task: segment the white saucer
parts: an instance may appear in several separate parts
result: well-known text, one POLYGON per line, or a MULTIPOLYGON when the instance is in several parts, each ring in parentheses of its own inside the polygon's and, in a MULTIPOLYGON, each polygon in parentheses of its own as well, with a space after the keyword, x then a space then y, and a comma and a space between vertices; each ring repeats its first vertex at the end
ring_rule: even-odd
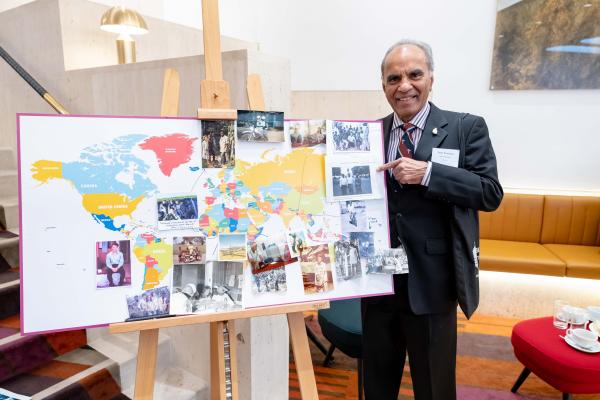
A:
POLYGON ((600 326, 595 322, 591 322, 588 327, 589 330, 596 333, 600 335, 600 326))
POLYGON ((580 351, 593 354, 598 353, 600 353, 600 342, 596 342, 594 346, 591 348, 586 348, 579 345, 574 341, 573 341, 568 335, 564 337, 565 342, 572 347, 580 351))

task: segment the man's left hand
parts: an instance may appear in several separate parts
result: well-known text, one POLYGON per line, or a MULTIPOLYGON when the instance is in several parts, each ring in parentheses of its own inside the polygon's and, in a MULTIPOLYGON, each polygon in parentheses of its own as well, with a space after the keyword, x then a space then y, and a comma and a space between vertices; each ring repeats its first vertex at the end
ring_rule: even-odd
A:
POLYGON ((409 158, 401 158, 382 165, 377 168, 377 172, 389 170, 392 170, 394 178, 401 184, 420 184, 427 170, 428 163, 424 161, 420 161, 409 158))

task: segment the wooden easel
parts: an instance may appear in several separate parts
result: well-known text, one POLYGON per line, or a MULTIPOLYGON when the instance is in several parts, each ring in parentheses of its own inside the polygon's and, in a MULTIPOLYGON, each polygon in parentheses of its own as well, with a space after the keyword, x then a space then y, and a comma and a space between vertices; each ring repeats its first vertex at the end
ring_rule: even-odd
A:
MULTIPOLYGON (((210 323, 211 351, 211 400, 226 400, 226 386, 225 353, 223 332, 226 325, 229 332, 229 347, 231 379, 231 399, 238 400, 237 363, 237 350, 235 332, 235 319, 287 314, 290 336, 300 387, 301 395, 304 400, 319 399, 305 327, 303 311, 312 311, 329 307, 329 301, 315 302, 226 312, 204 315, 191 315, 143 321, 111 324, 108 331, 112 333, 121 333, 139 331, 139 341, 134 396, 135 400, 153 400, 159 328, 163 328, 204 323, 210 323)), ((218 8, 218 0, 202 0, 206 79, 201 82, 201 106, 198 110, 198 119, 237 119, 237 111, 231 108, 229 86, 222 76, 222 70, 218 8)), ((176 71, 169 69, 165 72, 161 110, 161 116, 178 116, 179 77, 176 71)), ((250 108, 259 111, 265 111, 265 104, 259 75, 249 75, 247 89, 250 108)))

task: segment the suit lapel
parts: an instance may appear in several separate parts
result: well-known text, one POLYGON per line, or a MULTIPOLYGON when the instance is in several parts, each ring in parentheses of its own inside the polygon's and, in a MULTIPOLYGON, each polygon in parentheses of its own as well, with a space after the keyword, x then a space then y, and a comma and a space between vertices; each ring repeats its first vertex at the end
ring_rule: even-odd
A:
POLYGON ((390 133, 393 122, 393 117, 393 113, 383 118, 382 122, 383 122, 384 145, 384 154, 386 162, 387 162, 387 155, 389 140, 390 133))
POLYGON ((449 133, 443 128, 449 124, 444 117, 442 111, 437 108, 436 106, 431 103, 431 108, 430 113, 427 119, 426 124, 416 150, 414 159, 425 161, 430 159, 432 153, 432 149, 439 146, 449 133))

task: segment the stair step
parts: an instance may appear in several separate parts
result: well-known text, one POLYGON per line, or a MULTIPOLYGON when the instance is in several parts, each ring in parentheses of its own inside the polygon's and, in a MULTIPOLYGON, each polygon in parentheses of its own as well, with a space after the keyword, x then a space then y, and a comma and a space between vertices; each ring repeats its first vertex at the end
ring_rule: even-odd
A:
POLYGON ((18 196, 18 175, 16 169, 9 170, 0 170, 0 194, 4 197, 14 196, 18 196))
POLYGON ((5 228, 10 227, 19 227, 19 204, 17 196, 8 196, 6 197, 0 197, 0 226, 5 228))
POLYGON ((5 147, 0 147, 0 170, 11 170, 17 169, 16 158, 13 149, 5 147))
POLYGON ((58 383, 44 390, 33 395, 32 400, 42 399, 51 400, 64 400, 90 398, 88 390, 96 388, 102 388, 102 399, 114 399, 121 394, 120 386, 114 377, 118 367, 114 360, 106 359, 87 369, 69 377, 58 383))
POLYGON ((81 330, 64 332, 42 335, 34 335, 21 337, 0 346, 0 383, 24 373, 43 366, 52 361, 58 356, 66 353, 85 345, 86 341, 85 331, 81 330))
MULTIPOLYGON (((0 319, 3 319, 19 314, 20 310, 20 280, 15 280, 1 284, 0 285, 0 319)), ((2 375, 0 371, 0 381, 2 375)), ((2 348, 0 346, 0 351, 2 348)))

